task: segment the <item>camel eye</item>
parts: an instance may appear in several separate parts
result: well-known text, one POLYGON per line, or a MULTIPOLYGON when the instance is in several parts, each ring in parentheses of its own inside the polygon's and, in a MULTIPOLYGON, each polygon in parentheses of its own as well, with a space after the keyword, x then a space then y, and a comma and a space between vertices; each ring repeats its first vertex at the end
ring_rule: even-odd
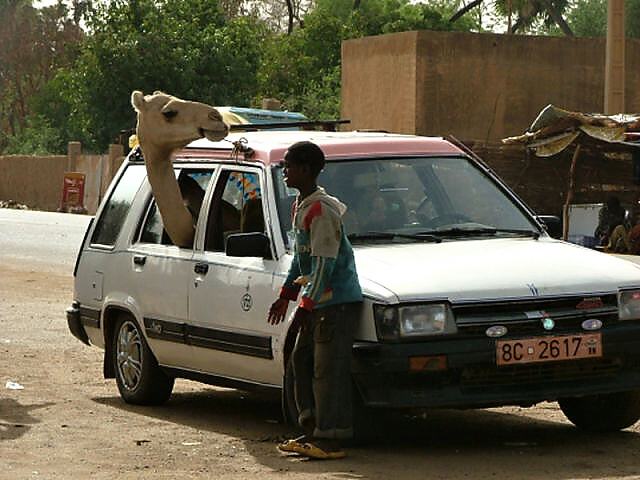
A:
POLYGON ((170 120, 174 118, 178 113, 177 111, 171 110, 166 110, 168 111, 163 111, 162 113, 165 118, 165 119, 170 120))

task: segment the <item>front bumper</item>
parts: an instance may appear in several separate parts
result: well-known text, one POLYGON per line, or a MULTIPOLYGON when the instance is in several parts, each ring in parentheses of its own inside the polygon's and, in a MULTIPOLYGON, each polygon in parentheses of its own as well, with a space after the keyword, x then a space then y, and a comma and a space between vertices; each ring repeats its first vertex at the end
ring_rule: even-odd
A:
POLYGON ((508 405, 528 405, 547 400, 552 401, 564 397, 580 396, 640 389, 640 322, 623 322, 602 329, 603 356, 597 359, 569 360, 497 367, 495 356, 495 339, 484 337, 462 338, 456 336, 417 343, 388 344, 355 342, 352 370, 355 382, 365 404, 373 407, 396 408, 447 407, 484 407, 508 405), (409 370, 410 357, 446 355, 446 370, 414 373, 409 370))
POLYGON ((82 323, 79 303, 74 301, 71 306, 66 309, 66 314, 68 326, 71 333, 79 340, 87 345, 90 345, 89 339, 87 334, 82 323))

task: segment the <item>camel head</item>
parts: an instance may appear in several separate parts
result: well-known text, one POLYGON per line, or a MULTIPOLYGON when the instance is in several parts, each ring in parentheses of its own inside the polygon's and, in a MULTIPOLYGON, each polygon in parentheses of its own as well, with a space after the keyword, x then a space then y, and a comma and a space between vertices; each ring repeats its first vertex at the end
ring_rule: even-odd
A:
POLYGON ((222 140, 228 133, 228 126, 223 122, 221 114, 214 108, 203 103, 183 100, 156 90, 153 95, 145 95, 139 91, 133 91, 131 98, 131 102, 137 113, 138 120, 137 129, 138 138, 144 150, 144 144, 163 150, 173 150, 181 148, 195 140, 204 137, 212 141, 222 140))

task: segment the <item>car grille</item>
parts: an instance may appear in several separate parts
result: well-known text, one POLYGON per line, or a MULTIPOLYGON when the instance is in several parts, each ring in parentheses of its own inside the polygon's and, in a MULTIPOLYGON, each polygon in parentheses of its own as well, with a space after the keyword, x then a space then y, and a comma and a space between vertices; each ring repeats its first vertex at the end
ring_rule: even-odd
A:
POLYGON ((460 335, 474 337, 486 337, 486 329, 491 326, 500 325, 507 327, 509 338, 548 333, 566 333, 582 331, 582 322, 587 319, 600 319, 605 327, 618 322, 617 294, 606 294, 608 295, 552 298, 452 305, 460 335), (542 319, 551 318, 555 322, 551 332, 544 329, 542 319))
POLYGON ((547 387, 556 383, 578 382, 587 380, 591 383, 612 378, 623 368, 620 359, 590 359, 590 360, 522 365, 507 366, 503 367, 490 366, 470 367, 463 369, 461 376, 461 388, 466 391, 480 389, 485 389, 497 386, 502 388, 511 386, 518 387, 532 387, 539 384, 547 387))

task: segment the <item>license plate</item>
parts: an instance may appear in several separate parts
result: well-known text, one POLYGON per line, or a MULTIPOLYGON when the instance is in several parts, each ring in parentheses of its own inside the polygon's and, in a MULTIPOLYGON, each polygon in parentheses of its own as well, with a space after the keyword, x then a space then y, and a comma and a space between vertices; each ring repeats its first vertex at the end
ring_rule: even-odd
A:
POLYGON ((496 361, 498 366, 517 364, 521 364, 589 358, 597 358, 602 356, 602 349, 601 332, 592 334, 582 334, 538 337, 512 340, 497 340, 496 345, 496 361))

